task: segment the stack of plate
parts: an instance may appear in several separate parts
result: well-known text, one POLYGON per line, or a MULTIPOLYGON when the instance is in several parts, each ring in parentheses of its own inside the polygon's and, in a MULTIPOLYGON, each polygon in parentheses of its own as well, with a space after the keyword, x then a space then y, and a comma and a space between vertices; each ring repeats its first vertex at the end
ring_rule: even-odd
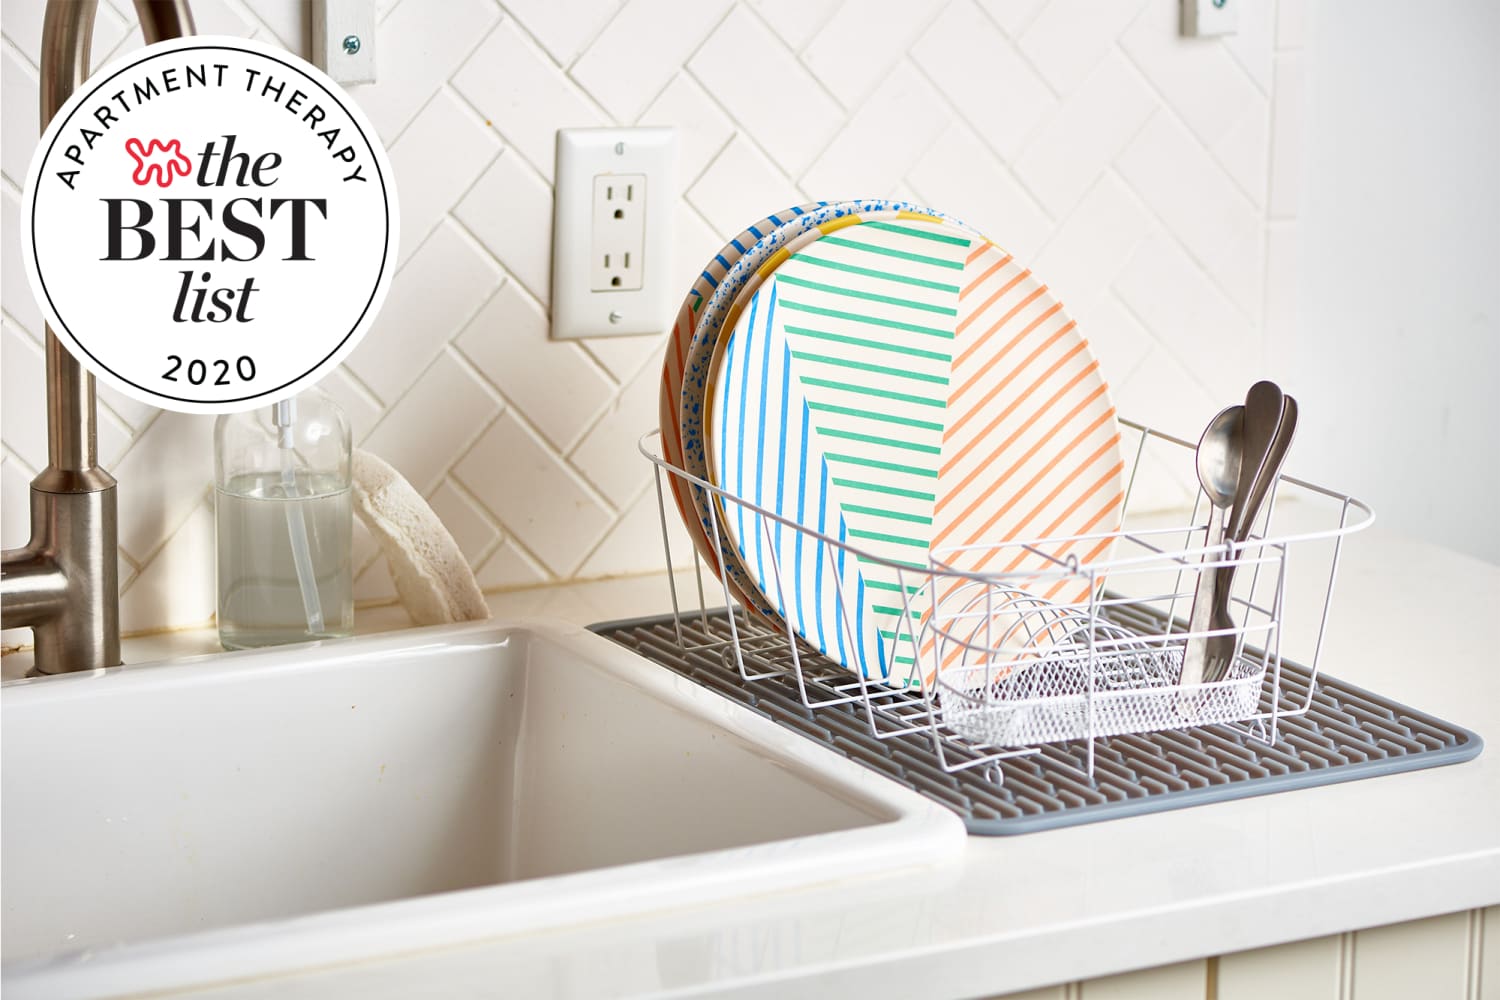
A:
MULTIPOLYGON (((872 679, 896 685, 929 683, 938 664, 924 621, 963 587, 927 572, 933 549, 1106 533, 1117 529, 1123 500, 1123 462, 1113 404, 1086 341, 1048 288, 1002 248, 954 219, 901 202, 873 201, 803 205, 769 216, 729 243, 703 271, 680 311, 664 364, 660 407, 665 456, 671 464, 727 493, 725 498, 671 476, 676 502, 704 559, 729 582, 743 603, 785 623, 827 656, 872 679)), ((1087 563, 1104 555, 1109 538, 1052 545, 1045 556, 1012 547, 970 553, 964 568, 987 573, 1023 571, 1061 556, 1087 563)), ((1063 580, 1041 596, 1062 602, 1087 599, 1087 584, 1063 580)))

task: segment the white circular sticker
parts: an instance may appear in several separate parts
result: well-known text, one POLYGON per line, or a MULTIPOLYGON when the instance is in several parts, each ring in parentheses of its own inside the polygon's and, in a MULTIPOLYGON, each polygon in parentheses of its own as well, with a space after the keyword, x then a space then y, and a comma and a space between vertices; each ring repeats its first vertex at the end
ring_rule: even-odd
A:
POLYGON ((154 44, 95 74, 70 98, 46 129, 27 176, 22 231, 28 277, 53 331, 88 370, 127 395, 161 408, 195 413, 242 410, 284 399, 320 379, 353 349, 380 309, 395 266, 399 224, 392 172, 374 128, 340 87, 316 68, 283 50, 245 39, 198 36, 154 44))

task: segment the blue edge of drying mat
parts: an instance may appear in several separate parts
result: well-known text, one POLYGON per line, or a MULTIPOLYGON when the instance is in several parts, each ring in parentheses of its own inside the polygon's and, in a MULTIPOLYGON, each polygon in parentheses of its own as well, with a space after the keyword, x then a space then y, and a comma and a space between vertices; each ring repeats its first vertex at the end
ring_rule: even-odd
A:
MULTIPOLYGON (((802 705, 789 676, 745 684, 716 649, 689 652, 679 646, 670 614, 595 624, 589 629, 778 723, 937 801, 960 815, 971 835, 1014 835, 1464 762, 1479 756, 1484 742, 1476 733, 1320 672, 1316 699, 1306 714, 1279 719, 1277 744, 1268 746, 1237 727, 1221 725, 1096 738, 1096 775, 1090 780, 1085 767, 1086 740, 1041 745, 1038 754, 997 761, 1005 779, 999 786, 982 775, 988 765, 951 773, 941 770, 927 731, 880 739, 870 734, 862 707, 853 702, 812 712, 802 705), (837 727, 838 745, 808 731, 830 732, 837 727), (1245 767, 1266 771, 1268 764, 1284 773, 1247 774, 1245 767), (1304 764, 1304 769, 1286 770, 1288 761, 1304 764), (1166 788, 1172 780, 1190 787, 1166 788)), ((707 611, 708 633, 698 612, 681 614, 682 628, 693 643, 728 639, 725 610, 707 611)), ((810 675, 834 677, 847 672, 805 646, 799 652, 810 675)), ((1306 689, 1308 670, 1283 658, 1283 681, 1306 689)))

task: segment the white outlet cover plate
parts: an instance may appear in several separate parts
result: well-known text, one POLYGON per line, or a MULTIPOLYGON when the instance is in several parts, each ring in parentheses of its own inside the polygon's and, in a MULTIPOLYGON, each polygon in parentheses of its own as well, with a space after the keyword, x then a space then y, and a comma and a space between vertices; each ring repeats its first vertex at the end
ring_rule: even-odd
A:
POLYGON ((551 300, 553 340, 628 335, 661 334, 669 328, 682 289, 673 286, 672 245, 673 211, 677 198, 677 136, 675 128, 622 128, 560 129, 557 133, 551 300), (609 175, 644 175, 646 189, 641 208, 644 213, 644 232, 641 242, 639 287, 593 291, 595 178, 609 175))

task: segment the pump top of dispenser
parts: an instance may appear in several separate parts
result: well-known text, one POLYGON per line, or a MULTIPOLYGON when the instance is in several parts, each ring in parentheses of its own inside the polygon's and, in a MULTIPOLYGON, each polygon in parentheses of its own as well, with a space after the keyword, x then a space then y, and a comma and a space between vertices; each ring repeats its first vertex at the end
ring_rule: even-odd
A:
POLYGON ((298 475, 313 475, 324 488, 348 489, 351 479, 352 432, 346 416, 329 395, 313 387, 288 400, 242 412, 219 416, 215 426, 215 476, 218 489, 243 488, 247 477, 279 483, 290 450, 298 475))

